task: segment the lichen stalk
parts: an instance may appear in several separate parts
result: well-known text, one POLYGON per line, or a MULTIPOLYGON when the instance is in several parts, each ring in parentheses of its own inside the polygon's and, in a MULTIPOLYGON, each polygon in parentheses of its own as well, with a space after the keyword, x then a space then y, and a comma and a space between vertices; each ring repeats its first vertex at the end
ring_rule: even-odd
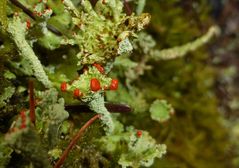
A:
POLYGON ((28 43, 25 37, 26 32, 25 25, 23 24, 18 16, 15 16, 12 21, 9 22, 8 27, 8 31, 12 37, 19 51, 20 55, 26 59, 29 62, 35 76, 46 88, 48 88, 52 87, 52 83, 51 82, 48 78, 47 74, 45 72, 41 63, 35 54, 32 48, 28 43))
POLYGON ((94 98, 89 102, 89 106, 91 110, 99 114, 101 114, 101 118, 100 118, 102 121, 107 127, 104 127, 104 128, 106 132, 106 134, 111 134, 114 130, 114 125, 111 115, 107 109, 106 108, 104 104, 104 97, 100 94, 98 93, 93 96, 94 98))

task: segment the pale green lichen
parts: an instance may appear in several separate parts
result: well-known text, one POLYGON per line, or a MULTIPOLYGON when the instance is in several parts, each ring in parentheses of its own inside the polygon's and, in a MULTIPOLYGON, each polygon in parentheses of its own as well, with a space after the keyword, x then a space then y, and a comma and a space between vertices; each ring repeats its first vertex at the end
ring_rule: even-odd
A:
POLYGON ((59 131, 60 127, 64 120, 66 120, 69 116, 68 112, 66 111, 65 110, 64 103, 64 99, 62 98, 58 98, 58 93, 56 89, 53 88, 44 92, 37 92, 36 94, 37 96, 40 100, 36 109, 36 126, 38 131, 41 132, 48 141, 50 146, 55 146, 53 145, 57 143, 57 138, 59 134, 59 131))
MULTIPOLYGON (((138 33, 138 38, 134 40, 133 46, 135 50, 139 51, 139 54, 141 58, 141 61, 134 67, 129 67, 125 69, 125 76, 127 77, 127 81, 126 82, 128 86, 141 75, 143 75, 146 70, 149 70, 153 68, 149 65, 147 65, 148 61, 153 60, 167 60, 174 59, 185 56, 188 52, 193 51, 207 43, 212 39, 212 37, 216 36, 220 33, 220 29, 216 26, 212 26, 205 35, 202 36, 195 40, 195 41, 184 44, 184 45, 171 48, 167 49, 159 50, 154 47, 156 47, 156 43, 152 36, 147 33, 143 32, 138 33)), ((121 59, 116 59, 115 65, 119 67, 119 63, 116 62, 120 60, 121 59)), ((126 62, 133 62, 129 59, 131 58, 125 58, 129 60, 126 62)))
POLYGON ((123 126, 119 121, 114 121, 116 127, 114 132, 110 135, 105 136, 97 140, 102 150, 109 154, 116 154, 118 162, 118 164, 125 168, 128 167, 132 167, 137 168, 141 166, 150 167, 153 163, 155 158, 161 158, 166 152, 166 146, 164 145, 158 144, 157 145, 155 140, 150 136, 148 132, 144 131, 141 131, 142 135, 138 136, 137 134, 137 130, 132 127, 128 127, 125 132, 123 126))
POLYGON ((9 104, 9 100, 13 95, 15 91, 15 88, 10 86, 5 88, 4 87, 4 91, 5 92, 1 93, 0 98, 0 108, 1 108, 7 105, 8 102, 9 104))
POLYGON ((124 85, 120 84, 119 83, 119 88, 120 92, 106 92, 106 97, 108 101, 115 102, 115 103, 119 102, 127 104, 133 109, 134 109, 134 113, 141 113, 145 112, 148 108, 148 105, 146 101, 143 93, 137 88, 132 87, 128 90, 124 85), (137 97, 137 99, 134 98, 137 97))
POLYGON ((145 6, 146 0, 138 0, 137 4, 136 13, 138 15, 140 15, 143 11, 145 6))
POLYGON ((80 15, 79 11, 78 11, 74 5, 71 0, 64 0, 62 1, 65 6, 66 10, 70 11, 71 14, 76 17, 79 17, 80 15))
POLYGON ((161 158, 165 153, 166 155, 166 145, 164 145, 156 144, 155 140, 151 137, 149 136, 148 132, 144 131, 142 133, 142 137, 136 137, 135 133, 130 136, 130 141, 128 144, 128 151, 122 154, 118 162, 121 166, 125 168, 128 167, 134 167, 136 168, 141 166, 150 167, 153 163, 155 158, 161 158))
POLYGON ((168 101, 162 100, 155 100, 151 105, 149 110, 150 112, 151 117, 154 121, 155 120, 159 122, 163 122, 167 121, 170 117, 170 115, 174 113, 174 110, 171 105, 166 102, 168 101))
POLYGON ((7 145, 14 149, 15 151, 16 152, 29 159, 30 159, 34 167, 39 167, 49 168, 51 167, 48 160, 46 151, 42 148, 39 135, 37 133, 34 129, 25 128, 25 129, 15 131, 15 132, 8 133, 5 137, 5 141, 7 145), (30 142, 29 140, 30 138, 30 142))
POLYGON ((16 16, 16 17, 13 18, 13 20, 9 21, 8 27, 8 31, 12 37, 15 43, 18 48, 20 55, 29 62, 30 65, 33 70, 35 76, 44 86, 48 88, 52 86, 51 80, 50 82, 45 72, 41 63, 35 54, 31 46, 27 42, 25 37, 26 25, 21 22, 20 18, 16 16))
POLYGON ((7 79, 16 79, 16 75, 13 73, 7 70, 6 72, 5 70, 4 77, 7 79))
POLYGON ((133 47, 128 38, 126 38, 126 39, 120 42, 119 44, 118 53, 119 55, 126 54, 132 52, 133 48, 133 47))
POLYGON ((89 105, 90 109, 99 114, 101 114, 101 117, 100 118, 102 121, 107 127, 104 127, 107 134, 111 134, 114 130, 114 124, 112 118, 110 114, 106 108, 104 104, 104 99, 103 95, 99 94, 101 93, 96 93, 98 94, 93 95, 93 99, 89 102, 89 105))
POLYGON ((59 157, 60 159, 60 157, 62 154, 62 150, 57 148, 56 148, 54 149, 53 149, 49 151, 48 150, 48 154, 53 160, 57 160, 59 157))
POLYGON ((73 94, 76 89, 79 89, 80 93, 79 97, 76 97, 80 100, 88 104, 91 110, 92 110, 97 113, 102 115, 100 118, 103 123, 106 127, 105 128, 106 134, 111 133, 114 129, 114 124, 113 124, 111 116, 107 109, 105 108, 104 103, 103 91, 108 89, 111 84, 112 79, 108 77, 103 73, 102 73, 94 66, 89 66, 87 70, 76 79, 72 82, 67 83, 67 92, 73 94), (100 85, 101 89, 97 91, 92 91, 91 84, 91 80, 96 78, 100 85))
POLYGON ((0 3, 0 22, 1 26, 5 29, 7 28, 8 21, 7 20, 7 0, 1 0, 0 3))
POLYGON ((118 56, 124 52, 120 51, 127 51, 131 52, 130 45, 122 45, 122 41, 126 40, 127 44, 129 44, 128 37, 131 36, 135 36, 135 32, 142 30, 149 22, 150 18, 149 14, 142 14, 139 16, 127 16, 123 12, 123 6, 122 2, 118 0, 108 1, 98 1, 95 6, 94 11, 89 1, 85 0, 81 2, 81 6, 83 11, 78 12, 81 14, 76 14, 75 8, 68 4, 68 0, 64 3, 66 8, 70 13, 74 13, 73 18, 73 22, 75 25, 75 34, 72 39, 63 40, 61 44, 67 44, 68 42, 71 44, 78 44, 80 52, 77 55, 79 60, 78 65, 85 64, 92 64, 96 62, 99 63, 104 64, 108 61, 118 56), (112 17, 114 19, 107 19, 112 17))
POLYGON ((51 32, 49 31, 48 30, 45 34, 45 36, 44 36, 37 41, 43 46, 51 50, 53 50, 60 47, 60 42, 62 39, 62 37, 57 36, 51 32))
POLYGON ((92 66, 87 69, 89 70, 87 70, 77 78, 70 84, 68 84, 67 89, 68 92, 72 92, 76 89, 80 89, 80 90, 83 95, 82 99, 84 99, 83 101, 87 102, 90 98, 91 101, 91 97, 95 92, 92 91, 90 86, 91 80, 91 79, 95 78, 96 79, 100 82, 101 90, 104 90, 104 88, 108 88, 110 86, 111 82, 112 79, 108 77, 100 72, 99 71, 96 67, 92 66))
POLYGON ((3 140, 4 138, 1 134, 0 137, 0 167, 6 167, 8 164, 11 158, 11 154, 13 151, 10 147, 6 145, 6 144, 3 140))
POLYGON ((193 51, 200 47, 209 42, 209 40, 214 36, 218 36, 216 35, 220 34, 220 28, 217 26, 212 26, 210 28, 206 34, 192 42, 190 42, 181 46, 179 46, 167 49, 159 50, 161 51, 155 50, 155 51, 152 55, 152 59, 159 60, 165 60, 174 59, 180 57, 182 57, 188 53, 188 52, 193 51))

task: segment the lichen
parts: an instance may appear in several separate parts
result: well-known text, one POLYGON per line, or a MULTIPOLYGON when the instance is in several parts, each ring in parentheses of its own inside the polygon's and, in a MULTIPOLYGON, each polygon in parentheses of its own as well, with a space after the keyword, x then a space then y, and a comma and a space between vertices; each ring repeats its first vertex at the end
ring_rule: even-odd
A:
POLYGON ((118 157, 116 158, 118 161, 119 165, 120 165, 125 168, 128 167, 134 167, 136 168, 142 166, 148 167, 152 165, 156 157, 161 158, 166 152, 166 146, 164 145, 156 144, 155 140, 151 137, 147 131, 141 131, 140 129, 140 133, 141 134, 137 135, 137 130, 132 127, 129 127, 124 131, 123 125, 119 122, 114 121, 117 123, 115 123, 116 127, 114 133, 110 135, 102 137, 96 142, 100 144, 101 149, 107 153, 116 155, 114 154, 118 153, 118 157))
POLYGON ((155 100, 151 105, 149 111, 152 119, 157 121, 159 122, 163 122, 167 121, 170 117, 170 115, 174 114, 174 110, 172 106, 173 105, 168 104, 165 100, 155 100))
POLYGON ((6 87, 8 88, 4 88, 4 92, 0 95, 0 108, 4 107, 5 106, 6 106, 9 101, 10 97, 11 98, 15 91, 15 88, 13 87, 6 87))
POLYGON ((104 104, 104 98, 103 96, 99 94, 95 94, 93 97, 93 98, 89 103, 89 107, 95 112, 102 115, 101 118, 102 122, 108 127, 106 128, 105 129, 105 130, 107 134, 111 134, 114 130, 114 124, 112 118, 110 114, 106 108, 104 104))
MULTIPOLYGON (((100 114, 100 119, 86 129, 73 147, 62 166, 66 167, 173 167, 177 165, 181 167, 224 167, 222 163, 218 161, 223 154, 226 145, 224 128, 221 126, 216 107, 216 99, 211 90, 214 72, 210 67, 204 65, 207 60, 207 53, 201 47, 210 41, 218 32, 218 27, 212 26, 204 36, 196 22, 184 14, 191 11, 183 11, 183 1, 167 1, 163 2, 147 1, 151 6, 149 12, 155 12, 149 31, 142 31, 149 22, 152 16, 143 12, 146 0, 125 1, 119 0, 66 0, 62 1, 48 0, 22 0, 17 2, 22 3, 29 11, 18 9, 19 5, 15 7, 15 1, 9 1, 6 8, 0 14, 1 29, 5 25, 8 31, 0 31, 0 71, 1 89, 0 102, 0 132, 0 165, 28 167, 48 167, 53 166, 64 156, 64 152, 77 134, 94 113, 100 114), (30 78, 34 84, 34 88, 27 83, 30 78), (166 152, 166 144, 168 156, 162 159, 166 152), (127 113, 123 108, 127 104, 127 113), (111 107, 120 107, 118 111, 111 107), (35 123, 32 116, 35 112, 35 123), (172 106, 176 111, 174 116, 172 106)), ((205 8, 198 7, 199 2, 195 2, 193 15, 205 8)), ((209 23, 202 21, 202 27, 206 30, 209 23)), ((237 108, 236 102, 232 102, 231 107, 237 108)), ((6 6, 6 0, 0 2, 6 6)), ((236 128, 232 131, 237 135, 236 128)))
POLYGON ((66 44, 71 43, 78 45, 80 51, 77 55, 79 60, 78 65, 98 63, 104 64, 108 61, 125 52, 120 51, 127 51, 129 52, 133 49, 123 49, 131 45, 122 45, 122 41, 126 40, 125 42, 130 43, 127 39, 131 36, 134 36, 136 32, 143 29, 143 27, 149 23, 150 17, 148 14, 143 14, 139 16, 132 16, 128 17, 123 12, 123 6, 122 2, 117 0, 109 1, 98 1, 93 10, 88 0, 83 0, 81 4, 82 11, 78 11, 73 5, 73 4, 67 1, 63 1, 66 8, 73 16, 73 22, 75 26, 73 38, 69 39, 65 41, 63 40, 62 44, 66 44), (106 19, 112 17, 114 19, 106 19))
POLYGON ((23 24, 18 16, 15 16, 12 21, 9 22, 8 27, 8 31, 13 39, 15 43, 18 48, 20 55, 26 59, 29 63, 36 77, 44 86, 48 88, 52 86, 51 82, 49 81, 48 77, 45 72, 41 63, 35 54, 32 48, 28 43, 26 40, 25 36, 26 28, 24 24, 23 24))
POLYGON ((7 27, 8 22, 7 19, 7 0, 1 0, 0 3, 0 23, 2 27, 2 28, 6 29, 7 27))
POLYGON ((185 56, 188 52, 193 51, 206 43, 214 36, 216 36, 220 34, 220 28, 217 26, 213 26, 211 27, 210 27, 207 33, 201 37, 192 42, 190 42, 181 46, 177 46, 169 49, 164 49, 160 51, 157 51, 157 50, 151 55, 153 55, 153 59, 159 60, 163 60, 174 59, 180 57, 185 56))

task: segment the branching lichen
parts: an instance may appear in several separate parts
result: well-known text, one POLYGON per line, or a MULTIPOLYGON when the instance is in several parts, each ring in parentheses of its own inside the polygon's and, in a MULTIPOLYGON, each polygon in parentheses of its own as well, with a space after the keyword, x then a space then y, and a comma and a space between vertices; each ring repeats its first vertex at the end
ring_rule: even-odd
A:
POLYGON ((185 55, 189 52, 194 50, 200 47, 209 41, 213 36, 218 36, 216 35, 220 34, 220 28, 216 26, 212 26, 208 31, 206 34, 192 42, 190 42, 181 46, 179 46, 167 49, 159 50, 161 51, 155 50, 155 51, 152 55, 152 59, 157 60, 166 60, 173 59, 184 56, 185 55))
MULTIPOLYGON (((30 107, 31 112, 36 112, 36 122, 30 122, 28 110, 22 111, 19 116, 12 117, 14 113, 5 117, 13 122, 5 137, 4 145, 0 144, 0 150, 7 146, 6 151, 0 151, 0 168, 2 163, 7 164, 12 151, 21 155, 23 159, 32 162, 22 166, 32 165, 36 167, 48 167, 64 158, 66 167, 83 166, 87 164, 91 167, 111 164, 111 167, 130 167, 151 166, 156 158, 161 158, 166 152, 166 145, 158 144, 150 135, 156 137, 158 133, 151 130, 150 134, 146 131, 137 130, 133 127, 145 129, 146 125, 159 125, 160 129, 164 121, 168 120, 173 111, 172 107, 164 100, 156 100, 153 104, 149 103, 156 99, 166 98, 171 95, 180 97, 182 93, 176 92, 174 88, 169 87, 161 88, 163 83, 157 83, 160 79, 167 81, 167 73, 161 73, 158 78, 158 73, 152 69, 161 67, 153 67, 153 63, 148 65, 149 61, 167 60, 182 57, 206 43, 218 32, 218 28, 213 26, 206 34, 192 42, 183 45, 161 50, 156 48, 156 42, 151 35, 145 32, 141 32, 150 21, 150 14, 142 13, 146 0, 125 1, 119 0, 98 0, 93 2, 89 0, 65 0, 61 1, 49 0, 36 1, 32 0, 21 0, 32 13, 26 15, 26 10, 17 14, 12 6, 8 4, 10 14, 6 15, 6 0, 0 2, 5 10, 0 12, 0 19, 1 27, 7 26, 7 32, 2 31, 4 41, 0 48, 8 47, 5 38, 13 40, 21 58, 15 60, 4 58, 8 72, 4 69, 5 65, 1 66, 5 74, 0 76, 11 84, 3 85, 0 97, 0 108, 6 109, 9 104, 26 109, 30 107), (104 129, 97 123, 88 128, 85 135, 77 142, 83 131, 75 134, 89 116, 83 108, 87 108, 89 112, 95 112, 100 119, 104 129), (107 109, 118 112, 116 108, 104 107, 113 103, 126 103, 135 110, 129 115, 125 116, 117 114, 112 116, 107 109), (27 104, 28 100, 26 82, 33 75, 46 87, 36 84, 34 99, 33 88, 29 89, 30 105, 27 104), (124 13, 124 5, 136 5, 136 12, 124 13), (61 32, 57 35, 49 31, 49 25, 61 32), (123 123, 133 125, 125 128, 120 122, 116 121, 115 116, 118 116, 123 123), (67 148, 68 142, 72 152, 66 155, 62 152, 67 148), (159 85, 148 84, 146 80, 151 79, 159 85), (144 74, 146 70, 153 70, 148 74, 144 74), (146 75, 143 79, 139 78, 140 75, 146 75), (115 91, 119 84, 119 92, 115 91), (145 120, 141 124, 138 119, 145 120), (166 93, 170 94, 162 94, 161 89, 166 93), (107 101, 112 101, 105 103, 105 96, 107 101), (27 18, 29 15, 32 19, 27 18)), ((169 86, 177 82, 184 87, 186 82, 178 82, 178 78, 169 75, 171 82, 169 86)), ((167 133, 162 129, 163 136, 157 139, 159 143, 161 139, 165 139, 167 133)), ((4 56, 8 56, 10 51, 5 49, 4 56)), ((172 135, 177 140, 178 134, 172 135)), ((19 110, 13 110, 16 114, 19 110)), ((121 112, 126 109, 121 108, 121 112)))
POLYGON ((141 166, 143 166, 148 167, 152 165, 154 160, 156 157, 161 158, 166 152, 166 146, 164 145, 156 144, 155 140, 150 136, 148 132, 139 130, 138 131, 133 128, 134 127, 128 127, 125 132, 123 126, 119 121, 114 121, 116 127, 114 133, 110 135, 106 136, 103 137, 96 141, 100 144, 101 149, 107 153, 112 154, 120 153, 119 154, 118 158, 118 162, 123 168, 129 167, 133 167, 137 168, 141 166))
MULTIPOLYGON (((121 51, 130 51, 133 49, 124 49, 125 45, 122 45, 122 41, 126 40, 124 43, 130 44, 129 43, 128 37, 134 35, 135 32, 143 29, 143 27, 149 23, 150 17, 148 14, 143 14, 139 16, 127 16, 123 12, 123 6, 122 2, 118 0, 108 1, 98 1, 93 10, 88 0, 80 2, 84 12, 79 13, 76 8, 69 4, 68 0, 64 4, 69 12, 74 14, 73 17, 73 22, 75 25, 75 30, 74 38, 62 41, 62 44, 78 44, 80 52, 77 55, 79 60, 78 65, 87 64, 99 63, 104 64, 108 61, 123 53, 121 51), (114 19, 107 19, 112 17, 114 19)), ((130 46, 130 45, 126 45, 126 47, 130 46)))
POLYGON ((52 86, 51 82, 49 81, 48 77, 45 72, 41 63, 35 54, 32 48, 28 43, 26 40, 25 36, 26 28, 25 24, 23 24, 18 16, 16 16, 12 19, 14 20, 9 21, 8 27, 8 31, 11 35, 15 43, 18 48, 20 55, 26 59, 29 63, 31 67, 33 70, 34 74, 39 81, 42 82, 43 85, 48 88, 52 86))
POLYGON ((36 109, 36 125, 37 129, 43 136, 48 142, 51 149, 55 144, 57 144, 57 140, 59 135, 59 129, 61 125, 69 116, 68 112, 64 110, 64 99, 62 98, 58 98, 58 93, 56 89, 53 88, 44 92, 37 92, 37 98, 40 100, 36 109))
POLYGON ((95 94, 93 97, 92 101, 90 101, 89 106, 93 111, 99 114, 101 114, 101 117, 100 118, 102 121, 107 127, 106 129, 105 127, 105 130, 107 134, 111 134, 114 130, 114 124, 112 118, 110 114, 104 105, 104 97, 100 94, 95 94))
POLYGON ((10 97, 11 98, 15 91, 15 89, 16 88, 12 87, 8 86, 10 87, 5 88, 3 93, 1 93, 0 98, 0 108, 1 108, 5 106, 6 106, 9 101, 10 97))

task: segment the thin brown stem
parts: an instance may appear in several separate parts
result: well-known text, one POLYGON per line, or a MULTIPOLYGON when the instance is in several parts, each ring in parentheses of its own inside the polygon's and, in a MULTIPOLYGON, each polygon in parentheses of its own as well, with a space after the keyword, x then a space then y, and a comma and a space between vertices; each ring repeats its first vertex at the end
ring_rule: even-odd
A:
POLYGON ((132 10, 129 4, 126 0, 124 0, 124 6, 126 14, 129 16, 132 14, 132 10))
POLYGON ((55 168, 60 168, 62 164, 63 164, 69 153, 76 144, 79 139, 82 135, 85 130, 97 119, 101 117, 100 116, 99 114, 97 115, 96 115, 90 119, 87 123, 84 124, 78 132, 73 138, 68 146, 63 153, 61 157, 57 162, 54 167, 55 168))
POLYGON ((22 9, 24 13, 25 13, 29 16, 34 20, 36 20, 35 16, 34 16, 33 12, 30 12, 32 11, 27 8, 21 3, 17 0, 10 0, 11 2, 12 3, 16 6, 22 9))
MULTIPOLYGON (((125 113, 125 114, 129 113, 133 111, 128 105, 124 104, 117 104, 111 103, 107 102, 109 103, 105 103, 105 106, 110 113, 125 113)), ((92 111, 89 107, 89 106, 82 104, 80 105, 65 105, 65 108, 67 111, 81 113, 94 113, 94 111, 92 111)))
POLYGON ((35 125, 35 117, 36 119, 35 114, 35 107, 34 92, 34 85, 32 80, 30 80, 29 83, 29 98, 30 112, 30 118, 31 122, 35 125))

